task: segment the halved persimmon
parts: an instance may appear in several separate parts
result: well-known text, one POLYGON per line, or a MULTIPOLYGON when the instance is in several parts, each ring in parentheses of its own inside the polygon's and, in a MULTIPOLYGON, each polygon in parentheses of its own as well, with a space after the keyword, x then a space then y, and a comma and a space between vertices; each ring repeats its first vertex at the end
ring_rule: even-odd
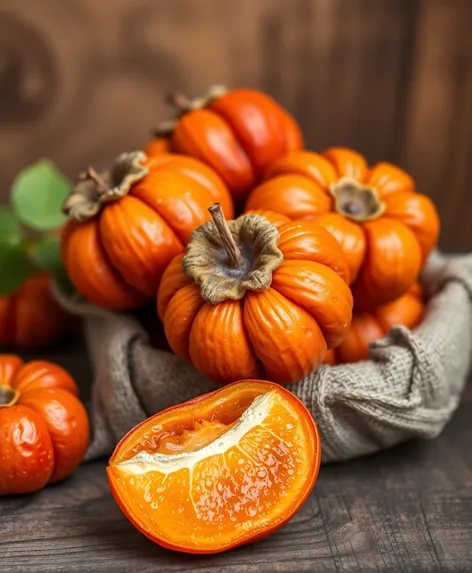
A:
POLYGON ((321 455, 319 436, 311 415, 299 399, 279 385, 257 380, 248 380, 235 383, 152 416, 129 432, 117 446, 107 469, 111 489, 118 504, 132 524, 154 542, 171 549, 191 553, 215 553, 262 539, 281 527, 298 511, 309 495, 317 478, 321 455))

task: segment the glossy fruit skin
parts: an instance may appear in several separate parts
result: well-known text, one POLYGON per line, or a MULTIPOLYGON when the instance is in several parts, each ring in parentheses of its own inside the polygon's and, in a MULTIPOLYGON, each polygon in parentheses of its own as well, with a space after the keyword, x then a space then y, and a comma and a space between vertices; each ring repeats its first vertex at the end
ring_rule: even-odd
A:
POLYGON ((0 404, 0 495, 27 493, 37 491, 49 483, 58 482, 71 474, 83 459, 89 440, 89 421, 84 407, 78 399, 78 390, 74 381, 66 371, 57 365, 44 361, 36 360, 25 364, 17 355, 0 355, 0 387, 8 387, 17 393, 16 401, 12 405, 0 404))
POLYGON ((148 143, 144 149, 144 151, 148 156, 152 156, 159 155, 163 153, 171 153, 171 145, 170 138, 166 137, 158 137, 148 142, 148 143))
MULTIPOLYGON (((283 264, 273 272, 271 288, 258 292, 247 291, 242 300, 227 300, 215 305, 206 302, 201 298, 200 289, 183 271, 180 257, 175 258, 164 274, 158 293, 158 314, 163 321, 168 342, 174 353, 193 364, 195 368, 217 383, 226 384, 237 379, 262 378, 281 383, 297 382, 313 370, 323 361, 327 348, 333 348, 341 342, 350 323, 353 301, 349 286, 349 268, 338 243, 324 228, 311 221, 295 221, 279 225, 280 240, 278 246, 284 257, 283 264)), ((267 212, 267 219, 273 218, 273 213, 267 212)))
POLYGON ((71 280, 79 293, 97 306, 114 310, 121 310, 139 307, 155 297, 160 279, 166 267, 175 255, 183 251, 192 231, 209 218, 208 206, 215 202, 220 202, 227 216, 232 217, 233 207, 229 193, 219 176, 201 162, 189 157, 162 153, 153 157, 148 157, 144 164, 150 172, 140 181, 134 184, 126 196, 106 204, 95 218, 82 223, 68 221, 62 235, 62 256, 71 280))
POLYGON ((344 339, 339 346, 328 353, 324 363, 332 365, 338 364, 351 363, 369 359, 369 347, 371 343, 378 339, 385 337, 393 326, 402 325, 412 329, 419 325, 424 315, 424 307, 421 288, 417 282, 411 289, 401 297, 394 301, 369 312, 354 312, 350 327, 344 339))
POLYGON ((249 214, 254 213, 265 217, 272 224, 278 229, 282 226, 286 224, 290 223, 291 219, 284 215, 275 211, 262 209, 263 210, 247 210, 244 214, 249 214))
POLYGON ((379 163, 369 168, 363 156, 354 151, 343 148, 331 148, 320 154, 307 151, 293 152, 274 162, 265 172, 265 182, 254 189, 247 201, 246 208, 251 210, 269 208, 293 219, 315 220, 331 232, 340 243, 349 263, 355 304, 356 308, 367 310, 394 300, 406 292, 415 281, 430 252, 437 243, 440 227, 438 215, 430 198, 415 192, 414 182, 408 174, 392 164, 379 163), (329 191, 330 185, 347 176, 374 190, 385 205, 385 210, 379 217, 363 222, 358 222, 336 211, 332 196, 329 191))
POLYGON ((260 181, 266 168, 275 160, 291 151, 302 149, 303 143, 300 129, 293 117, 269 96, 257 90, 245 89, 235 89, 227 92, 211 101, 206 107, 186 112, 180 118, 171 135, 170 147, 173 151, 194 157, 203 161, 213 168, 224 180, 236 200, 242 200, 253 186, 260 181))
POLYGON ((291 393, 281 386, 263 380, 246 380, 235 382, 215 391, 167 409, 142 422, 124 436, 115 449, 107 468, 109 483, 114 499, 124 514, 137 529, 152 541, 168 549, 194 554, 213 554, 256 542, 264 539, 279 529, 289 521, 305 503, 315 484, 319 472, 321 460, 321 446, 319 434, 315 422, 303 403, 291 393), (248 531, 246 538, 223 546, 209 544, 206 548, 195 548, 183 547, 177 543, 170 543, 157 535, 150 529, 145 528, 133 517, 133 508, 129 508, 124 502, 114 474, 114 465, 128 459, 143 449, 142 443, 149 434, 149 426, 162 430, 174 427, 185 427, 189 418, 200 418, 201 414, 198 410, 218 406, 222 411, 225 407, 233 414, 238 411, 248 396, 257 396, 275 389, 297 412, 312 437, 313 449, 307 452, 311 466, 303 492, 283 518, 275 523, 268 523, 263 531, 255 532, 248 531))
POLYGON ((67 314, 58 306, 51 293, 51 277, 47 274, 42 273, 29 276, 20 289, 9 295, 0 297, 0 346, 11 348, 41 348, 53 345, 59 341, 63 336, 73 328, 76 322, 73 317, 67 314))

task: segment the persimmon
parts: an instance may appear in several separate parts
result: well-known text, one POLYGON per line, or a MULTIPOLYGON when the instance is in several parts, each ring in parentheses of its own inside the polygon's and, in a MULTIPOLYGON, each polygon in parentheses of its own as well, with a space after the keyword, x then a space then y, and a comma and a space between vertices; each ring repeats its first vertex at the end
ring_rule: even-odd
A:
POLYGON ((244 214, 254 214, 264 216, 273 225, 278 229, 282 226, 291 222, 290 218, 282 214, 272 210, 268 209, 262 209, 260 210, 247 210, 244 214))
POLYGON ((205 96, 191 100, 182 94, 171 94, 170 101, 178 113, 177 119, 161 123, 156 130, 156 139, 151 141, 146 148, 149 154, 160 153, 167 139, 171 150, 200 159, 213 168, 224 180, 236 200, 242 199, 261 178, 267 167, 275 160, 292 151, 303 148, 303 140, 299 126, 291 115, 269 96, 257 90, 249 89, 228 90, 221 86, 213 86, 205 96))
POLYGON ((278 230, 269 220, 274 214, 269 212, 267 217, 254 213, 244 215, 233 221, 226 221, 219 206, 214 204, 210 209, 213 219, 194 231, 186 253, 175 258, 164 273, 158 292, 158 313, 164 324, 167 341, 176 355, 192 362, 195 368, 212 380, 224 384, 238 379, 263 378, 281 383, 296 382, 315 369, 322 361, 328 348, 334 347, 340 343, 350 323, 353 301, 348 285, 349 273, 347 262, 337 241, 321 226, 309 221, 284 222, 277 219, 278 230))
POLYGON ((424 314, 424 305, 422 299, 422 291, 419 284, 415 283, 406 294, 394 301, 369 312, 354 312, 351 324, 344 339, 338 347, 328 352, 324 363, 333 365, 360 361, 369 359, 369 347, 371 343, 378 339, 385 337, 393 326, 400 325, 413 329, 421 322, 424 314))
POLYGON ((340 243, 349 263, 355 307, 367 310, 394 300, 406 292, 415 281, 430 252, 437 243, 440 227, 439 219, 433 203, 429 198, 416 192, 413 179, 399 167, 383 162, 369 168, 364 157, 355 151, 342 148, 331 148, 320 154, 307 151, 295 151, 273 162, 265 172, 265 181, 253 190, 245 207, 251 210, 269 208, 293 219, 315 220, 331 232, 340 243))
POLYGON ((40 348, 52 345, 59 341, 75 324, 75 320, 58 306, 51 293, 51 276, 46 273, 38 273, 29 276, 21 287, 9 295, 0 297, 0 345, 11 348, 40 348))
POLYGON ((158 137, 148 142, 143 151, 149 156, 159 155, 163 153, 171 153, 170 139, 165 137, 158 137))
POLYGON ((163 153, 148 158, 144 152, 139 151, 120 155, 110 171, 100 174, 89 168, 64 204, 64 210, 70 217, 62 236, 62 257, 70 278, 78 292, 95 304, 105 308, 119 310, 138 307, 155 297, 160 279, 165 269, 174 256, 183 251, 192 231, 209 218, 207 207, 215 200, 220 201, 227 216, 232 216, 233 208, 229 192, 219 176, 203 163, 193 158, 163 153))
POLYGON ((71 474, 83 459, 89 440, 89 423, 85 409, 78 398, 78 388, 71 376, 62 368, 50 362, 36 360, 25 364, 17 355, 0 355, 0 495, 32 492, 40 489, 49 483, 58 482, 71 474))
POLYGON ((234 383, 214 392, 158 413, 131 430, 117 446, 107 469, 111 490, 120 508, 135 527, 154 542, 167 548, 190 553, 215 553, 265 538, 283 525, 298 511, 309 495, 315 483, 319 469, 321 456, 320 442, 315 423, 305 406, 292 394, 278 385, 256 380, 248 380, 234 383))

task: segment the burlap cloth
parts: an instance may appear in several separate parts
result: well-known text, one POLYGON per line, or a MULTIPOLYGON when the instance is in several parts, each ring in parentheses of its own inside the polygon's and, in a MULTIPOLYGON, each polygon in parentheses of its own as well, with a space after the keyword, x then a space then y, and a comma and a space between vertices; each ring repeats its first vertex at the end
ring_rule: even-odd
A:
MULTIPOLYGON (((351 365, 323 366, 289 389, 305 403, 317 423, 321 436, 324 462, 346 459, 374 452, 414 437, 433 438, 440 433, 458 405, 470 366, 472 343, 472 256, 445 256, 434 252, 422 277, 422 284, 430 297, 424 322, 413 332, 402 326, 394 327, 386 338, 371 345, 371 360, 351 365)), ((147 332, 133 316, 103 311, 74 296, 66 298, 56 291, 62 305, 74 313, 85 317, 86 335, 91 360, 95 370, 90 410, 93 433, 86 460, 111 454, 116 444, 128 430, 146 418, 166 408, 217 388, 215 384, 202 377, 191 366, 170 353, 154 349, 150 346, 147 332)))

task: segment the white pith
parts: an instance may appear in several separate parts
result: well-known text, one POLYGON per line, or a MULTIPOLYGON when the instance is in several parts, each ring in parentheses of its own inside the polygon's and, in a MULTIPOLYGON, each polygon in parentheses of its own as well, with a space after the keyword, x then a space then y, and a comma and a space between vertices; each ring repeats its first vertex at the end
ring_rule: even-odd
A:
POLYGON ((238 444, 245 434, 254 428, 263 424, 278 396, 274 390, 255 398, 250 406, 242 415, 235 425, 213 442, 197 450, 175 454, 150 453, 142 451, 131 458, 115 465, 122 471, 139 475, 153 471, 167 474, 186 469, 192 470, 197 463, 208 457, 222 454, 238 444))

